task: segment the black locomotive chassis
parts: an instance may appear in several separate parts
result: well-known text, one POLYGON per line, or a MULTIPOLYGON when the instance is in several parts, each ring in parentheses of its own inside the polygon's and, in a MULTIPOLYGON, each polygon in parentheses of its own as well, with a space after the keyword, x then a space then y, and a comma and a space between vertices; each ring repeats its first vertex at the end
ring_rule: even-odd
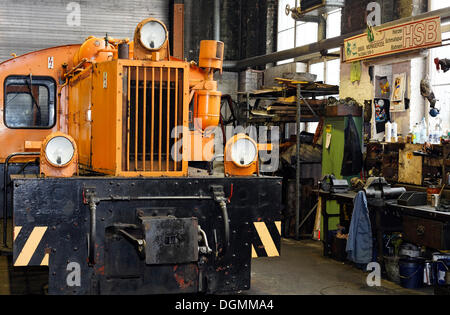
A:
MULTIPOLYGON (((19 256, 22 264, 28 266, 49 264, 49 294, 152 294, 205 292, 210 293, 233 292, 250 288, 250 272, 252 249, 260 256, 264 254, 264 247, 255 227, 255 222, 264 222, 267 228, 266 242, 269 235, 276 247, 276 251, 280 252, 281 179, 273 177, 227 178, 137 178, 81 177, 57 179, 29 178, 13 176, 13 203, 15 235, 13 259, 17 263, 19 256), (212 252, 208 254, 199 253, 197 262, 190 258, 174 257, 183 263, 171 264, 147 264, 132 237, 139 238, 139 229, 143 221, 150 222, 152 217, 189 219, 199 225, 205 233, 212 252), (226 228, 223 211, 215 199, 212 187, 223 187, 229 221, 229 245, 226 246, 226 228), (125 230, 131 238, 117 230, 125 230), (35 242, 35 251, 30 252, 35 242), (77 274, 77 263, 81 268, 77 274), (95 212, 90 206, 95 205, 95 212), (90 204, 89 200, 97 200, 90 204)), ((152 252, 152 244, 145 244, 147 251, 152 252)))

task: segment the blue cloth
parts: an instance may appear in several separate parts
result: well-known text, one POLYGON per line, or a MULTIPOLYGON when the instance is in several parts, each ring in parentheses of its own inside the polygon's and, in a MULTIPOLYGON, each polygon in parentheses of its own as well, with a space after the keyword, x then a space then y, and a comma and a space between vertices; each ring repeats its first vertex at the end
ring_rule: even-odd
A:
POLYGON ((354 207, 350 225, 348 238, 346 247, 346 251, 348 255, 348 259, 356 263, 365 264, 371 262, 373 257, 373 245, 372 232, 366 196, 364 192, 360 191, 356 196, 354 200, 354 207))

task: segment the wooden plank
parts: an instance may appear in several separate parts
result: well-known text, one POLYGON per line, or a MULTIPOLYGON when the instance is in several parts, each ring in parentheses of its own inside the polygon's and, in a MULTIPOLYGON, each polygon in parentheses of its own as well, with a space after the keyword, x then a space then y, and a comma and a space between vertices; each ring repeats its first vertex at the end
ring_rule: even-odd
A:
POLYGON ((405 148, 399 150, 399 182, 404 183, 418 185, 422 185, 422 162, 423 158, 420 156, 414 156, 413 152, 421 149, 422 145, 418 144, 405 144, 405 148))

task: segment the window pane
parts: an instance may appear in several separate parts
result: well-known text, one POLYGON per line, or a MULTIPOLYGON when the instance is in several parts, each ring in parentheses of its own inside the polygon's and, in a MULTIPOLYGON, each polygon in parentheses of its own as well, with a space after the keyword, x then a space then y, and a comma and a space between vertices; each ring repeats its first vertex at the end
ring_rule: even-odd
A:
POLYGON ((326 28, 327 28, 326 32, 326 36, 327 38, 331 38, 336 37, 341 35, 341 10, 339 10, 329 14, 327 18, 327 23, 326 28))
POLYGON ((5 119, 8 125, 12 127, 27 127, 33 125, 33 112, 32 99, 30 94, 20 93, 8 93, 6 97, 6 102, 5 119))
POLYGON ((279 0, 278 15, 278 32, 280 32, 289 28, 294 28, 295 24, 295 20, 291 17, 291 15, 287 16, 285 13, 285 9, 287 4, 289 4, 291 8, 295 7, 295 0, 279 0))
MULTIPOLYGON (((277 50, 278 51, 294 48, 294 28, 278 33, 277 50)), ((282 64, 286 63, 293 62, 294 59, 290 59, 282 61, 281 61, 276 64, 282 64)))
POLYGON ((322 61, 321 63, 311 64, 310 69, 310 73, 317 75, 317 77, 316 81, 324 81, 324 64, 322 61))
POLYGON ((301 22, 297 22, 296 44, 296 48, 297 47, 305 45, 312 43, 317 42, 318 38, 318 25, 319 24, 310 22, 308 23, 301 22))
POLYGON ((448 1, 438 0, 432 0, 431 7, 431 11, 436 10, 448 7, 450 7, 450 5, 448 1))
POLYGON ((435 119, 430 116, 430 126, 433 130, 436 124, 440 125, 441 132, 443 133, 450 130, 450 83, 449 85, 433 86, 433 91, 435 94, 437 100, 436 107, 440 109, 440 113, 435 119))
POLYGON ((326 84, 335 85, 339 85, 340 81, 340 59, 336 59, 331 61, 327 61, 327 69, 326 84))
MULTIPOLYGON (((431 68, 431 80, 432 84, 445 84, 450 83, 450 77, 449 72, 444 73, 442 70, 437 71, 433 61, 436 58, 443 59, 448 58, 446 59, 450 59, 450 46, 442 46, 444 47, 440 47, 431 49, 431 60, 433 64, 431 68)), ((443 40, 450 37, 450 33, 444 33, 442 36, 443 40)))
POLYGON ((38 77, 16 76, 11 76, 6 79, 5 86, 5 126, 12 128, 51 128, 54 124, 56 116, 55 99, 55 94, 56 88, 53 79, 38 77))

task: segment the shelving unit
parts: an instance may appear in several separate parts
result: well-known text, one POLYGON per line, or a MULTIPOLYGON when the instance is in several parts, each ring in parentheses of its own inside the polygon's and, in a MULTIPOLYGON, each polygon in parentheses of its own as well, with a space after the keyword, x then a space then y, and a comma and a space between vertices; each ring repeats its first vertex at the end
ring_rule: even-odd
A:
MULTIPOLYGON (((319 122, 321 118, 330 113, 331 108, 327 104, 327 100, 319 100, 316 98, 335 95, 339 94, 339 86, 326 85, 320 82, 313 83, 296 81, 283 79, 278 79, 282 84, 283 88, 266 89, 258 91, 237 93, 245 100, 242 103, 246 105, 246 124, 265 124, 270 123, 275 124, 296 123, 296 134, 300 136, 301 130, 301 123, 310 122, 319 122), (261 100, 268 101, 273 101, 271 108, 279 107, 279 110, 268 110, 264 111, 257 108, 261 100), (255 100, 254 110, 250 109, 250 100, 255 100), (287 99, 291 101, 283 101, 287 99)), ((300 239, 300 216, 301 184, 301 169, 302 163, 300 158, 301 142, 300 137, 297 135, 296 154, 296 177, 295 198, 296 202, 295 209, 295 238, 300 239)))

